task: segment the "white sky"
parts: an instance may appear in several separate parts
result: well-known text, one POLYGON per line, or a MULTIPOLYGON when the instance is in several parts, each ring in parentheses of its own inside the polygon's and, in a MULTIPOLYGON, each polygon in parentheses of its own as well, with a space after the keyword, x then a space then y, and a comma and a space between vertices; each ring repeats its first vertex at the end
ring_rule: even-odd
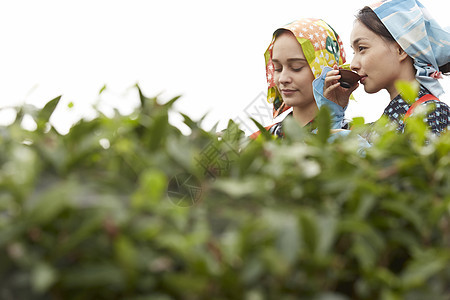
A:
MULTIPOLYGON (((26 102, 39 106, 59 95, 63 96, 61 105, 52 121, 61 132, 67 132, 70 125, 81 116, 87 116, 93 103, 101 100, 103 109, 114 107, 126 113, 131 111, 138 102, 135 91, 128 89, 138 82, 146 95, 151 96, 159 94, 163 102, 178 94, 183 96, 175 106, 177 110, 197 119, 208 113, 203 125, 210 129, 217 121, 222 128, 228 119, 245 119, 249 115, 266 123, 271 123, 266 110, 264 121, 257 115, 251 105, 261 106, 262 94, 267 92, 263 55, 275 29, 298 18, 307 17, 322 18, 336 30, 343 40, 349 63, 353 55, 348 42, 356 10, 374 1, 349 0, 345 1, 287 1, 243 1, 169 0, 163 1, 141 0, 16 0, 12 1, 0 0, 0 106, 5 107, 26 102), (99 96, 98 91, 106 84, 107 91, 99 96), (75 105, 71 110, 66 107, 70 101, 75 105)), ((364 116, 367 122, 376 120, 381 114, 388 101, 387 93, 381 92, 376 95, 367 95, 361 86, 354 94, 358 101, 350 103, 347 116, 364 116)), ((444 0, 421 0, 443 27, 450 25, 446 16, 447 10, 443 10, 444 0)), ((445 78, 442 82, 447 92, 442 99, 449 104, 450 96, 450 78, 445 78)), ((171 122, 179 125, 179 119, 173 114, 171 122)))

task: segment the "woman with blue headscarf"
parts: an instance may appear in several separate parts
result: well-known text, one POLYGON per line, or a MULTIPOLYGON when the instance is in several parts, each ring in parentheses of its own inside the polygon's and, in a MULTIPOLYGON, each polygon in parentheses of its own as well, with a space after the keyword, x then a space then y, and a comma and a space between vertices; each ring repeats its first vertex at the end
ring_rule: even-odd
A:
MULTIPOLYGON (((351 35, 351 45, 354 51, 354 57, 350 65, 351 69, 361 76, 360 82, 367 93, 375 93, 383 89, 389 93, 391 101, 384 111, 383 115, 387 116, 397 127, 400 132, 404 131, 405 117, 410 115, 420 106, 427 110, 424 120, 432 132, 438 135, 450 128, 450 107, 437 98, 444 92, 438 80, 442 77, 442 73, 449 72, 450 52, 450 33, 443 29, 439 25, 430 15, 424 6, 418 0, 387 0, 365 7, 358 12, 351 35), (395 82, 400 81, 419 82, 420 88, 418 96, 413 103, 409 102, 401 96, 395 82)), ((333 109, 334 115, 341 115, 348 102, 348 98, 343 99, 345 89, 339 85, 340 74, 338 70, 326 69, 314 84, 314 94, 319 107, 325 105, 333 109)))

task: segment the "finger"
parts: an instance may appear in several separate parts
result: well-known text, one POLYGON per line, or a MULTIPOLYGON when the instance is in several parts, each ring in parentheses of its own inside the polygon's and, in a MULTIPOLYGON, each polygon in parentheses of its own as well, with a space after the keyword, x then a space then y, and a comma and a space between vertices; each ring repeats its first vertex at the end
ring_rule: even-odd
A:
POLYGON ((331 76, 335 76, 339 74, 339 71, 337 70, 332 70, 328 72, 327 73, 326 77, 331 76))
POLYGON ((328 74, 326 78, 325 77, 325 82, 324 82, 326 86, 329 86, 336 83, 337 82, 338 82, 341 77, 342 76, 338 74, 336 75, 332 75, 328 76, 328 74))
POLYGON ((335 89, 342 89, 346 90, 345 89, 341 87, 339 80, 338 82, 337 82, 330 86, 330 88, 335 89))
POLYGON ((332 84, 326 87, 324 87, 324 96, 329 99, 331 100, 333 99, 330 99, 331 95, 333 95, 336 91, 340 93, 343 90, 339 90, 340 86, 340 82, 339 82, 332 84))
POLYGON ((335 84, 339 83, 339 81, 340 77, 334 77, 332 78, 331 78, 327 80, 326 80, 324 85, 327 87, 328 87, 335 84))

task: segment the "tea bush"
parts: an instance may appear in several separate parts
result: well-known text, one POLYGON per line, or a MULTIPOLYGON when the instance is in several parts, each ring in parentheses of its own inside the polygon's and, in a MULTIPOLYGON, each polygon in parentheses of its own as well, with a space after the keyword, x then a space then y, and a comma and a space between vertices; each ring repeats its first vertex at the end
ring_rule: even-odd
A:
POLYGON ((431 140, 418 121, 410 120, 410 132, 400 135, 381 126, 374 128, 373 146, 360 152, 358 135, 367 130, 360 120, 355 120, 355 128, 349 136, 330 140, 328 115, 322 111, 317 119, 318 134, 311 134, 290 121, 285 124, 286 138, 278 141, 263 133, 256 141, 249 141, 233 121, 220 135, 203 130, 200 123, 183 114, 184 122, 192 132, 186 136, 168 122, 168 114, 177 97, 162 105, 156 98, 147 98, 137 86, 141 105, 130 115, 105 116, 100 112, 93 120, 79 120, 66 135, 59 134, 48 121, 60 99, 51 100, 42 110, 26 106, 18 107, 15 122, 0 129, 0 299, 292 299, 450 299, 450 174, 450 135, 431 140), (31 116, 36 123, 35 131, 26 130, 21 126, 24 116, 31 116))

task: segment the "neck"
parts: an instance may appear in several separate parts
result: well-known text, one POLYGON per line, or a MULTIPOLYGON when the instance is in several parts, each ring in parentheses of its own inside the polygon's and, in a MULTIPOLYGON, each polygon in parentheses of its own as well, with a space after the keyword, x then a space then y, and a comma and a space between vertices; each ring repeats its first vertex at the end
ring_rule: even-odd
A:
POLYGON ((400 67, 399 73, 395 81, 390 84, 386 89, 390 95, 390 99, 392 100, 401 93, 399 92, 395 86, 395 82, 398 81, 406 81, 412 83, 416 80, 415 77, 416 70, 414 68, 412 60, 405 60, 401 66, 400 67))
MULTIPOLYGON (((400 91, 396 88, 394 84, 393 84, 392 88, 387 90, 390 96, 391 101, 392 100, 399 95, 401 91, 400 91)), ((415 78, 411 80, 399 79, 400 80, 406 81, 412 84, 417 83, 415 79, 415 78)))
POLYGON ((313 120, 316 115, 317 111, 317 106, 315 102, 312 102, 311 104, 307 106, 297 107, 293 107, 293 116, 294 118, 302 127, 306 125, 312 120, 313 120))

